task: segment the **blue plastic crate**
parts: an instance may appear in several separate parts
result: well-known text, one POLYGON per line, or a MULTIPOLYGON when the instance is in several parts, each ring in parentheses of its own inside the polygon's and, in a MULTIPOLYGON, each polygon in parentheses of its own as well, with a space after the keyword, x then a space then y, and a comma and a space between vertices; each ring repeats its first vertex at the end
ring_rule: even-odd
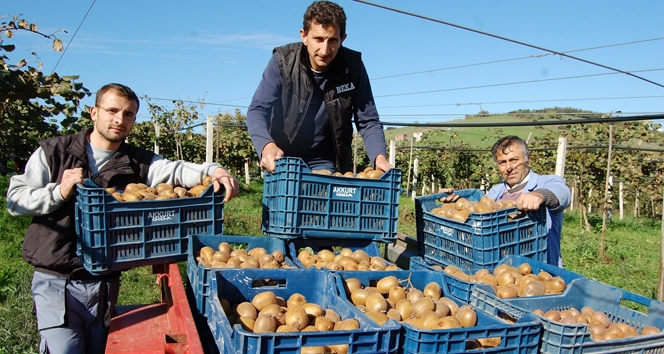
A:
POLYGON ((88 271, 96 275, 142 266, 169 263, 186 260, 188 247, 188 236, 195 234, 223 234, 223 221, 224 192, 214 193, 212 184, 200 196, 167 200, 144 200, 133 202, 119 202, 103 188, 98 187, 88 179, 84 184, 77 186, 76 205, 75 210, 77 242, 77 254, 88 271))
MULTIPOLYGON (((552 275, 561 277, 568 286, 574 279, 585 279, 585 276, 568 270, 522 256, 511 255, 503 258, 499 264, 506 264, 517 267, 521 264, 526 263, 530 265, 532 269, 532 273, 536 274, 542 271, 546 271, 552 275)), ((469 303, 471 299, 472 290, 478 283, 466 281, 452 276, 441 271, 444 281, 442 285, 450 294, 450 296, 465 303, 469 303)), ((433 264, 425 261, 420 257, 411 257, 410 264, 410 269, 413 270, 423 269, 433 271, 439 271, 432 267, 433 264)), ((468 274, 475 274, 479 269, 469 270, 461 269, 468 274)), ((487 269, 492 273, 495 267, 487 269)), ((493 291, 490 287, 486 288, 493 291)), ((444 268, 446 266, 440 265, 444 268)))
MULTIPOLYGON (((485 313, 479 309, 475 308, 478 320, 477 325, 473 327, 443 330, 423 330, 402 321, 401 325, 402 329, 401 333, 402 353, 467 353, 467 342, 479 339, 501 337, 499 346, 492 348, 487 348, 480 350, 484 353, 537 353, 541 334, 541 323, 534 315, 524 317, 512 324, 506 322, 492 314, 485 313)), ((443 280, 441 273, 423 270, 413 270, 411 271, 374 271, 370 272, 354 271, 341 271, 334 273, 337 279, 337 291, 342 298, 347 299, 343 283, 344 279, 356 278, 365 286, 373 286, 375 282, 386 276, 392 275, 405 282, 409 279, 413 287, 422 290, 431 282, 441 284, 443 280)), ((443 296, 450 297, 443 287, 443 296)), ((460 307, 463 303, 452 298, 460 307)))
POLYGON ((399 349, 399 327, 396 322, 391 325, 380 327, 367 319, 349 302, 336 296, 336 283, 331 272, 307 269, 281 270, 230 269, 223 271, 214 271, 211 279, 210 308, 208 323, 220 352, 225 354, 248 353, 258 353, 295 354, 300 353, 300 348, 307 346, 319 346, 341 344, 349 344, 348 353, 374 353, 378 354, 397 353, 399 349), (231 326, 220 304, 219 295, 233 304, 251 300, 254 296, 263 291, 272 291, 277 296, 287 299, 296 292, 304 295, 308 302, 316 303, 325 309, 330 308, 339 314, 342 319, 355 318, 360 324, 360 329, 352 330, 317 332, 300 332, 266 333, 258 334, 244 330, 240 325, 231 326), (256 280, 264 281, 266 278, 275 281, 280 285, 257 287, 253 286, 256 280))
POLYGON ((278 250, 284 253, 285 257, 284 263, 294 267, 298 267, 287 255, 287 251, 283 240, 271 237, 255 236, 219 235, 192 235, 189 244, 187 264, 187 275, 193 291, 197 310, 203 315, 208 314, 208 301, 210 281, 210 273, 215 270, 225 270, 223 269, 211 268, 200 265, 195 258, 199 253, 200 249, 205 246, 211 247, 216 250, 221 242, 226 242, 237 248, 251 249, 261 247, 265 249, 270 253, 278 250))
MULTIPOLYGON (((646 326, 654 326, 660 329, 664 329, 664 303, 592 280, 579 279, 573 281, 563 294, 553 295, 538 299, 524 298, 500 299, 484 287, 477 287, 473 289, 471 304, 494 314, 506 314, 515 318, 533 314, 534 310, 539 309, 543 311, 568 309, 573 307, 580 311, 584 306, 590 306, 596 311, 604 311, 612 322, 624 322, 634 327, 639 331, 646 326), (623 300, 642 305, 648 308, 647 315, 624 306, 623 300)), ((542 316, 535 315, 541 320, 543 328, 541 352, 550 353, 662 353, 664 349, 664 332, 658 334, 598 342, 594 341, 586 324, 563 324, 552 321, 542 316)))
MULTIPOLYGON (((519 255, 545 262, 547 245, 546 209, 542 208, 535 212, 527 212, 525 217, 509 220, 507 216, 519 212, 516 207, 485 213, 471 213, 464 223, 431 213, 433 209, 440 207, 438 199, 449 195, 444 193, 416 197, 416 216, 418 247, 420 254, 425 260, 447 265, 455 265, 464 269, 494 268, 503 257, 509 255, 519 255)), ((480 201, 484 194, 478 189, 467 189, 453 192, 470 201, 480 201)))
MULTIPOLYGON (((354 251, 358 250, 362 250, 372 257, 382 257, 378 246, 375 241, 364 239, 291 239, 293 240, 286 241, 288 250, 288 255, 299 268, 305 268, 301 261, 297 258, 300 249, 308 247, 316 254, 323 249, 329 249, 334 250, 335 247, 348 248, 354 251)), ((394 264, 383 258, 388 265, 394 265, 394 264)))
POLYGON ((312 173, 308 166, 299 158, 285 157, 277 160, 274 173, 266 173, 264 181, 262 230, 268 235, 286 239, 297 238, 363 238, 379 241, 392 241, 396 238, 399 209, 399 198, 401 190, 401 170, 392 169, 383 174, 379 179, 365 179, 316 174, 312 173))

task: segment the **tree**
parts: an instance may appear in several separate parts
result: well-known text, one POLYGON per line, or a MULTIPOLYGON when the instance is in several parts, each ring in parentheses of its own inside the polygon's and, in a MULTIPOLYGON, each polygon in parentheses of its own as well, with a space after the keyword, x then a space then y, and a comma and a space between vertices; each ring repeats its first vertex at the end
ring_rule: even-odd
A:
MULTIPOLYGON (((215 141, 217 161, 223 166, 230 170, 234 174, 239 175, 244 169, 244 163, 247 161, 256 161, 257 156, 246 127, 246 116, 236 109, 235 114, 225 113, 218 113, 214 118, 216 127, 215 134, 215 141)), ((259 165, 254 163, 249 163, 250 169, 250 173, 256 175, 260 174, 259 165)))
MULTIPOLYGON (((46 76, 41 70, 43 64, 37 61, 37 67, 30 65, 38 60, 37 54, 32 52, 36 59, 29 62, 23 58, 12 64, 7 54, 15 51, 15 45, 5 43, 14 36, 16 32, 21 31, 39 35, 45 38, 53 40, 53 50, 62 51, 62 42, 53 34, 40 33, 35 23, 30 24, 19 16, 13 16, 11 19, 0 23, 0 132, 0 159, 14 159, 20 169, 41 140, 65 133, 80 131, 81 127, 77 124, 80 100, 91 93, 78 81, 78 76, 59 76, 56 72, 46 76), (56 117, 64 117, 59 122, 56 117)), ((5 14, 2 19, 8 18, 5 14)))
MULTIPOLYGON (((160 125, 160 134, 157 140, 160 149, 159 151, 161 155, 171 160, 183 160, 200 163, 205 161, 205 137, 194 132, 194 128, 195 123, 199 118, 199 114, 195 105, 186 103, 180 100, 176 100, 172 101, 174 108, 170 109, 160 105, 150 102, 148 97, 148 106, 151 116, 151 123, 160 125)), ((156 136, 152 134, 145 124, 141 125, 139 124, 138 131, 132 133, 129 138, 128 142, 152 151, 156 136)), ((154 131, 154 125, 151 129, 154 131)))

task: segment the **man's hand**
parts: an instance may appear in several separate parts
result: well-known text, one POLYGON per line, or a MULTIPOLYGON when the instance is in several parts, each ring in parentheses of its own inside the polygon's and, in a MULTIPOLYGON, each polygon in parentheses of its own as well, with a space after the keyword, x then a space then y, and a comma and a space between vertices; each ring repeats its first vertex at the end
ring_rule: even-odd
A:
POLYGON ((375 162, 375 166, 377 170, 382 170, 380 171, 386 172, 393 167, 388 161, 386 157, 386 156, 381 154, 376 157, 375 162))
POLYGON ((454 188, 439 188, 438 193, 444 193, 449 194, 448 196, 440 198, 439 200, 444 203, 456 202, 459 198, 459 195, 453 194, 454 190, 454 188))
POLYGON ((60 186, 60 190, 61 194, 64 199, 69 199, 73 193, 76 187, 76 184, 83 184, 83 169, 79 167, 80 168, 68 169, 64 171, 60 186))
POLYGON ((225 189, 225 194, 224 203, 230 200, 239 194, 239 184, 238 180, 231 175, 226 169, 220 167, 215 170, 212 179, 214 186, 214 191, 217 192, 220 190, 221 185, 223 185, 225 189))
POLYGON ((533 192, 531 193, 524 193, 520 195, 516 202, 516 205, 519 210, 530 211, 537 211, 544 200, 544 197, 538 193, 533 192))
POLYGON ((284 153, 275 143, 271 142, 266 144, 262 151, 261 155, 261 159, 260 166, 265 170, 271 173, 273 173, 275 169, 275 160, 280 158, 284 156, 284 153))

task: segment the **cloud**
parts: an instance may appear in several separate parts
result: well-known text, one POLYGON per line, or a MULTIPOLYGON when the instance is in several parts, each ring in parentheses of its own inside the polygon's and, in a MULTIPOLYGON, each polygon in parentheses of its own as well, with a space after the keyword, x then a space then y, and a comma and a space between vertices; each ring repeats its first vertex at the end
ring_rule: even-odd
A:
POLYGON ((188 42, 194 42, 208 44, 233 46, 246 47, 263 50, 270 50, 277 46, 300 40, 297 37, 283 36, 271 34, 231 34, 229 35, 212 35, 181 38, 176 40, 185 40, 188 42))

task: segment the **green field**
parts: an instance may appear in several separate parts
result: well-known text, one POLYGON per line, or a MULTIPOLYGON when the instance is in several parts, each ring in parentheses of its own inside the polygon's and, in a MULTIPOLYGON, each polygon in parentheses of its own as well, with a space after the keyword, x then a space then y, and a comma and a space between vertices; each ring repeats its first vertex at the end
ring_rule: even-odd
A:
MULTIPOLYGON (((531 140, 536 139, 544 135, 547 130, 555 130, 558 128, 552 127, 544 128, 529 126, 519 126, 515 127, 495 127, 491 128, 477 127, 403 127, 385 130, 386 140, 396 140, 396 135, 401 134, 406 134, 406 140, 397 140, 397 144, 410 145, 410 140, 414 133, 422 132, 426 136, 430 133, 436 130, 440 130, 442 135, 434 137, 427 137, 427 143, 432 142, 441 142, 447 146, 458 146, 463 143, 468 145, 472 148, 479 148, 488 149, 497 139, 493 137, 508 135, 517 135, 525 140, 530 136, 531 140)), ((488 123, 509 122, 523 122, 525 119, 509 115, 493 115, 486 117, 475 117, 444 122, 447 124, 488 123)), ((414 145, 422 145, 422 143, 414 142, 414 145)))
MULTIPOLYGON (((592 278, 654 299, 656 294, 661 244, 661 220, 627 218, 620 222, 615 216, 606 233, 606 257, 601 259, 598 255, 598 249, 601 221, 597 215, 591 215, 592 232, 584 232, 579 226, 578 214, 569 211, 565 217, 562 248, 566 268, 592 278)), ((0 353, 37 353, 38 335, 32 311, 32 300, 30 289, 32 270, 21 258, 22 240, 30 219, 11 217, 4 208, 0 214, 0 319, 0 353)), ((261 235, 262 195, 262 182, 253 181, 251 188, 242 187, 241 195, 225 205, 225 233, 239 235, 261 235)), ((156 303, 160 301, 160 293, 150 267, 141 267, 123 273, 119 305, 156 303)), ((416 236, 414 205, 409 198, 402 197, 400 207, 399 230, 409 235, 416 236)), ((4 204, 8 178, 0 177, 0 198, 4 204)))

